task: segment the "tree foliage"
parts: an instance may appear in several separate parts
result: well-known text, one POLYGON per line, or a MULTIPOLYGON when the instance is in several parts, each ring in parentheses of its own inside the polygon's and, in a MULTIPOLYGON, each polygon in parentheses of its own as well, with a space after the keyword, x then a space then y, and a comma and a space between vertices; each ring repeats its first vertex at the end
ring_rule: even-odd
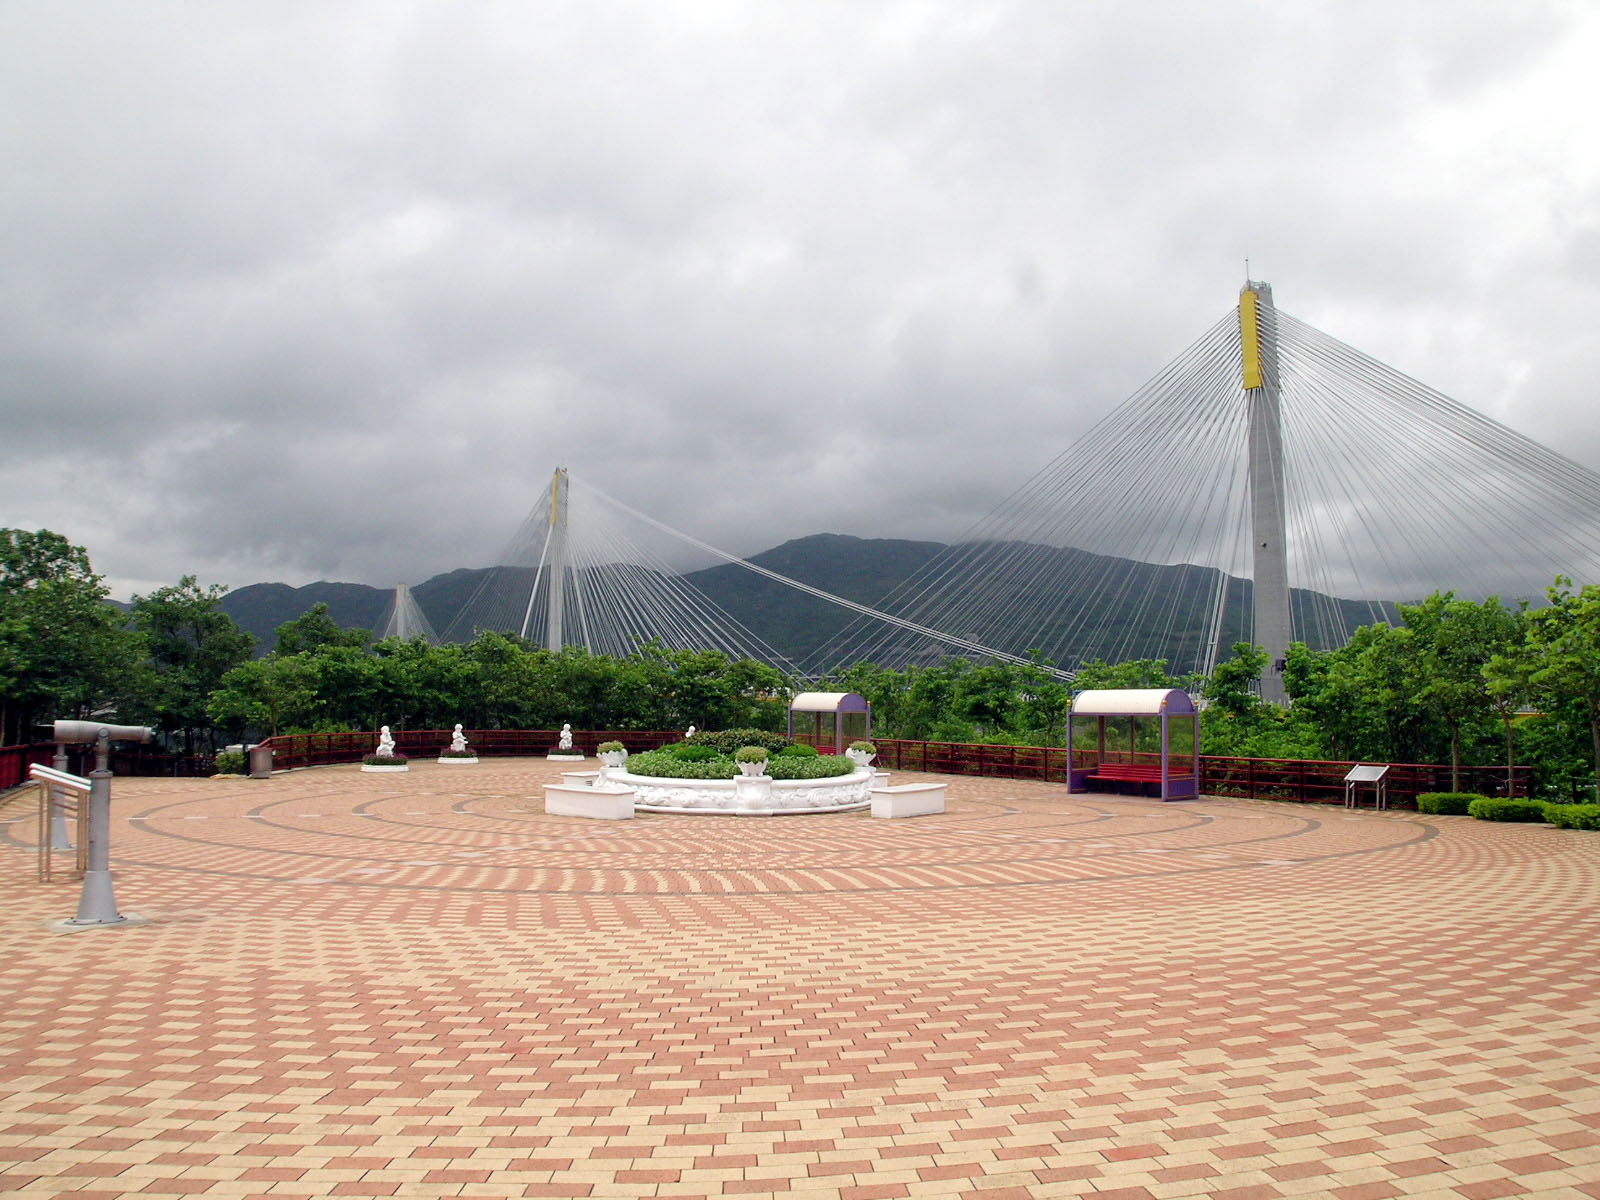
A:
POLYGON ((34 722, 94 715, 128 697, 135 685, 142 657, 140 638, 127 628, 124 615, 109 603, 101 577, 93 572, 86 551, 49 530, 0 529, 0 744, 32 741, 34 722))

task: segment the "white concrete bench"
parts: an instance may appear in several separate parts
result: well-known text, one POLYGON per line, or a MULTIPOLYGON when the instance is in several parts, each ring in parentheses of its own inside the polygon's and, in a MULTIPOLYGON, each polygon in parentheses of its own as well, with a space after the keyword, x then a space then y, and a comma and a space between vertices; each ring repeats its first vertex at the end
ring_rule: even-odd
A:
POLYGON ((635 794, 632 789, 618 790, 603 790, 587 786, 545 784, 545 812, 550 815, 561 815, 606 820, 633 819, 635 794))
POLYGON ((874 786, 871 790, 871 815, 875 818, 899 818, 939 814, 945 811, 947 784, 940 782, 925 782, 886 786, 874 786))

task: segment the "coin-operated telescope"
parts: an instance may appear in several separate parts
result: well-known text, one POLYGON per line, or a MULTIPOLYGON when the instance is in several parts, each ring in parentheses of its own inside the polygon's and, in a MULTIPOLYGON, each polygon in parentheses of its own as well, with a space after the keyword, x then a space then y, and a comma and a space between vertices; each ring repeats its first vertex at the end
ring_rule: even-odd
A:
POLYGON ((89 774, 90 787, 86 869, 77 914, 69 925, 101 925, 121 923, 127 919, 117 911, 109 866, 110 786, 109 746, 111 741, 150 742, 156 732, 147 726, 127 726, 84 720, 57 720, 53 727, 53 736, 58 745, 93 743, 96 748, 96 766, 89 774))
POLYGON ((86 744, 95 742, 103 729, 109 741, 134 741, 144 743, 153 740, 156 731, 146 726, 129 726, 82 720, 56 720, 53 726, 53 741, 62 744, 86 744))

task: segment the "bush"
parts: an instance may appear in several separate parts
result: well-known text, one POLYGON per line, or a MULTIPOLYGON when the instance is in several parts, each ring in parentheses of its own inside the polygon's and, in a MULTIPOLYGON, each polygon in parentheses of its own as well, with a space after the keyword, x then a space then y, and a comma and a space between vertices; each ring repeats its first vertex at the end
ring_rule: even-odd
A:
POLYGON ((853 762, 842 756, 792 756, 780 754, 768 761, 767 775, 776 780, 789 780, 802 779, 811 780, 831 778, 850 774, 854 768, 853 762))
POLYGON ((1539 801, 1503 798, 1480 797, 1471 802, 1468 809, 1469 815, 1477 819, 1492 821, 1542 823, 1546 820, 1545 805, 1539 801))
POLYGON ((363 765, 372 766, 396 766, 408 764, 408 759, 405 755, 397 754, 390 756, 382 756, 374 753, 363 757, 363 765))
POLYGON ((1469 815, 1469 806, 1473 801, 1486 798, 1479 794, 1471 793, 1455 793, 1442 792, 1417 794, 1416 800, 1418 813, 1446 815, 1469 815))
POLYGON ((476 758, 478 753, 470 748, 459 751, 445 747, 439 753, 439 757, 444 758, 476 758))
POLYGON ((731 755, 743 746, 755 746, 764 748, 775 754, 793 744, 792 740, 782 735, 755 729, 737 729, 724 731, 699 731, 686 741, 692 744, 710 746, 722 755, 731 755))
POLYGON ((597 754, 601 753, 620 752, 625 750, 624 744, 619 741, 607 741, 598 744, 596 750, 597 754))
POLYGON ((239 775, 245 773, 246 763, 246 756, 244 752, 238 751, 225 751, 216 756, 214 767, 216 774, 225 775, 239 775))
POLYGON ((814 746, 804 743, 797 742, 778 751, 778 755, 794 758, 809 758, 818 756, 819 752, 814 746))
POLYGON ((851 750, 862 751, 872 754, 876 754, 876 747, 873 742, 865 740, 858 740, 850 743, 847 748, 851 750))
POLYGON ((766 762, 770 756, 767 748, 756 746, 744 746, 737 750, 734 755, 735 761, 740 763, 751 762, 766 762))
POLYGON ((1600 804, 1546 804, 1544 809, 1546 820, 1551 824, 1561 828, 1580 830, 1600 831, 1600 804))
POLYGON ((707 762, 719 757, 718 751, 713 747, 705 745, 690 743, 676 743, 663 748, 663 751, 681 762, 707 762))
MULTIPOLYGON (((634 755, 629 760, 628 767, 630 774, 655 778, 710 779, 732 779, 740 773, 733 755, 719 755, 710 760, 685 762, 662 749, 634 755)), ((821 779, 849 775, 855 766, 849 759, 839 756, 794 756, 780 753, 769 758, 767 775, 774 780, 821 779)))

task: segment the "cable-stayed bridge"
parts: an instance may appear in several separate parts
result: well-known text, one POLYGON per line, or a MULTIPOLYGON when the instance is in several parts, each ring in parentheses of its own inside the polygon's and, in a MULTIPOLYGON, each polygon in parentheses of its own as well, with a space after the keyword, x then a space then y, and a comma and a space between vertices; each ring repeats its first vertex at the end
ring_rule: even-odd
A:
MULTIPOLYGON (((893 666, 956 654, 1021 661, 1035 651, 1067 671, 1086 661, 1163 656, 1178 670, 1208 670, 1235 640, 1254 640, 1278 658, 1292 639, 1323 647, 1341 645, 1356 625, 1389 619, 1392 603, 1446 588, 1464 596, 1537 599, 1556 574, 1600 580, 1600 476, 1274 307, 1270 286, 1251 281, 1235 306, 1172 362, 911 578, 870 605, 835 596, 700 542, 557 471, 551 486, 445 637, 460 638, 485 627, 619 655, 652 638, 680 648, 715 647, 811 675, 863 658, 893 666), (840 630, 804 663, 791 663, 667 564, 674 548, 686 545, 837 605, 840 630)), ((1283 698, 1277 665, 1263 681, 1264 696, 1283 698)))

